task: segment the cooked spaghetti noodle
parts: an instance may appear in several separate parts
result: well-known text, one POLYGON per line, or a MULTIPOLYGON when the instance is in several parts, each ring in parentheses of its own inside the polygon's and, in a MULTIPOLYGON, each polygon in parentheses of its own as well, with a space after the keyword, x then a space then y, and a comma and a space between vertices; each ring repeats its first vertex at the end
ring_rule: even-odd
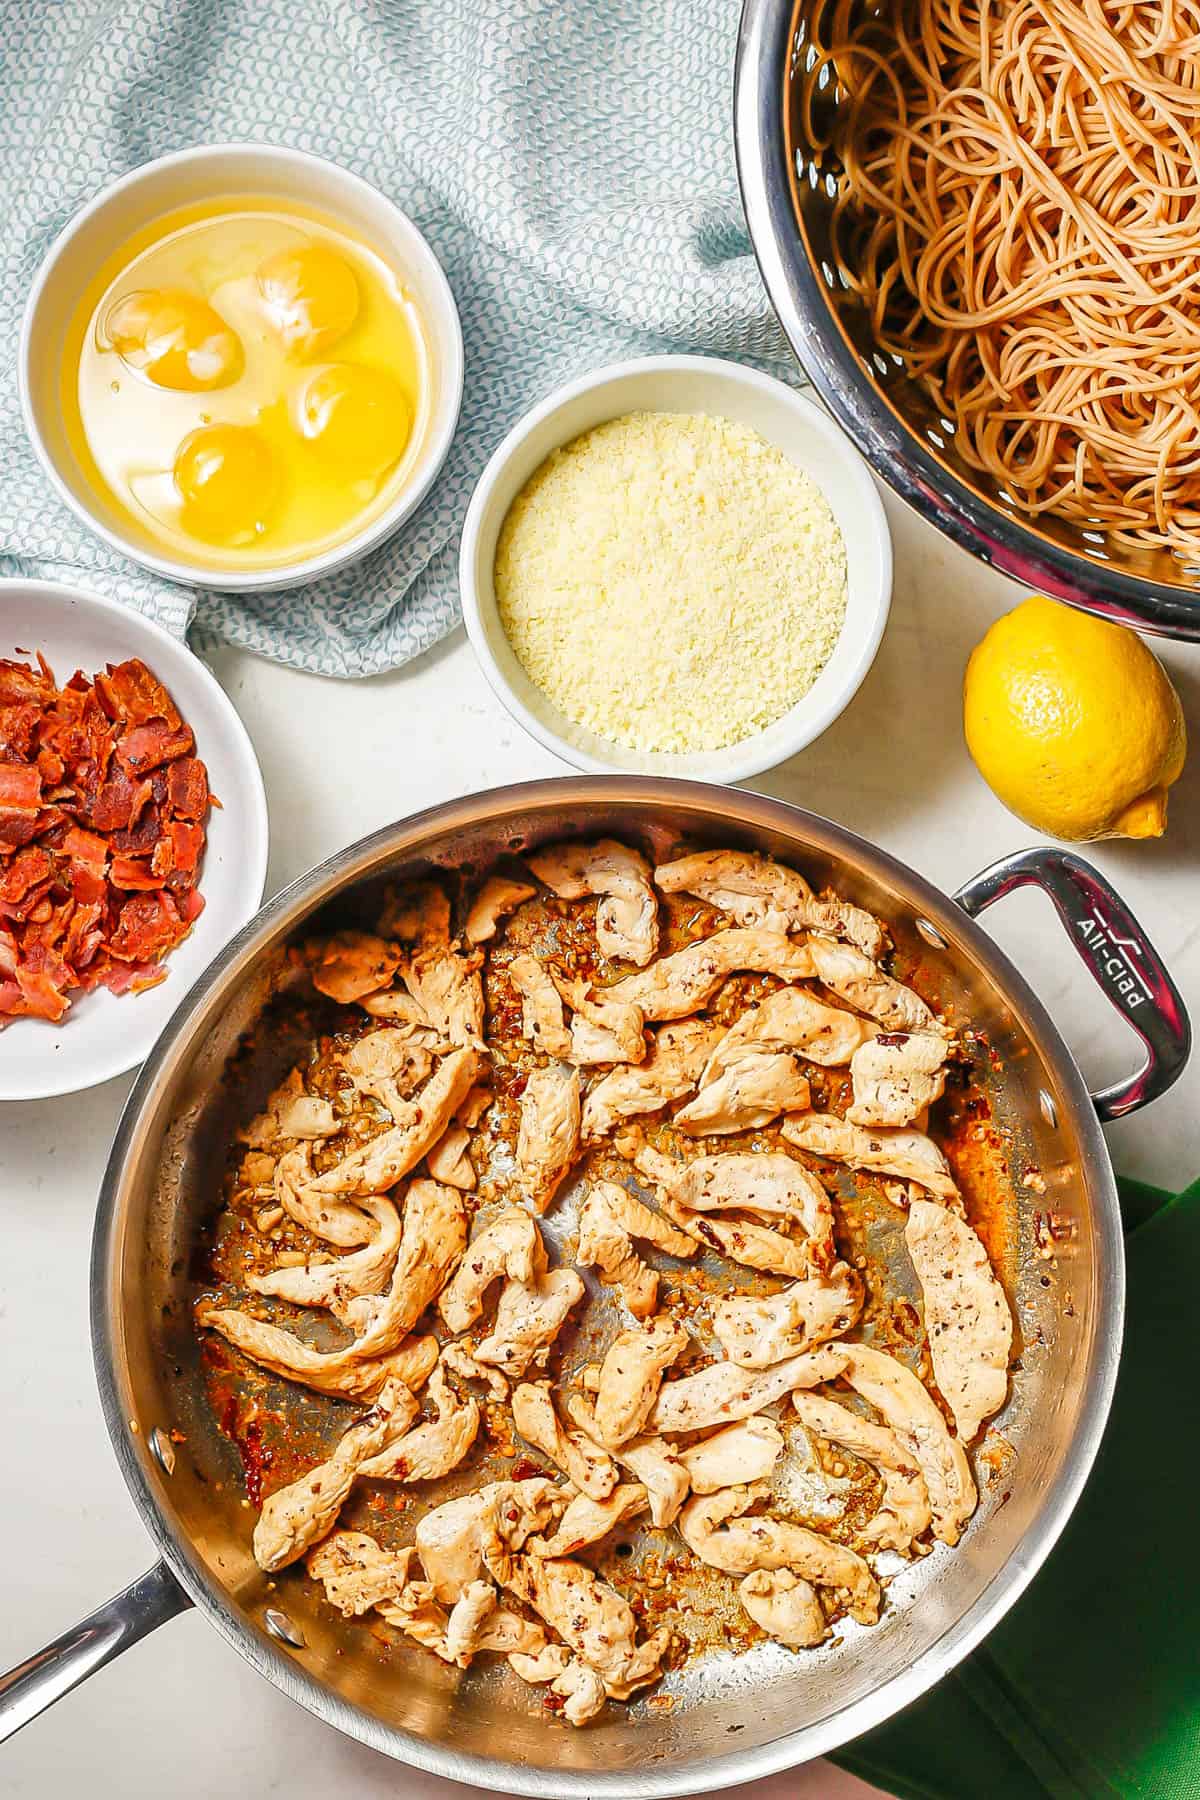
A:
POLYGON ((955 449, 1028 513, 1055 512, 1127 546, 1200 554, 1200 0, 894 0, 872 16, 851 0, 837 0, 828 52, 840 89, 838 144, 844 167, 833 238, 843 279, 862 296, 881 348, 900 357, 955 430, 955 449))

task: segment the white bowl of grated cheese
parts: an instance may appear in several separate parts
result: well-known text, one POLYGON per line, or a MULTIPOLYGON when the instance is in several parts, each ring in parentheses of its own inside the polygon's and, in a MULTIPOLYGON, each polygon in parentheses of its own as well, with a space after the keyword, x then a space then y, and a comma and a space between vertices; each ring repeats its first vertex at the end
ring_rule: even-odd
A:
POLYGON ((892 583, 891 541, 883 507, 865 461, 822 409, 778 379, 729 361, 699 356, 660 356, 609 366, 559 388, 522 418, 489 460, 469 504, 460 552, 460 583, 466 628, 489 683, 511 714, 533 737, 575 767, 735 782, 777 765, 815 740, 847 706, 871 666, 887 621, 892 583))

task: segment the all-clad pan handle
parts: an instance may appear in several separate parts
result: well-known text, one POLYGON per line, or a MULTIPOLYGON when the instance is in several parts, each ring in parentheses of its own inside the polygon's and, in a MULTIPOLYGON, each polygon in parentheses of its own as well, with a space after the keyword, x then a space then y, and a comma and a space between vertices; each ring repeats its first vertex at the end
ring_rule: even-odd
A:
POLYGON ((191 1605, 191 1600, 162 1561, 143 1576, 51 1644, 0 1677, 0 1741, 4 1741, 127 1648, 191 1605))
POLYGON ((1035 885, 1050 897, 1086 967, 1114 1006, 1128 1020, 1146 1048, 1146 1058, 1136 1073, 1092 1096, 1098 1113, 1105 1123, 1143 1107, 1165 1092, 1181 1075, 1191 1047, 1191 1025, 1181 995, 1142 927, 1103 876, 1089 863, 1062 848, 1035 847, 1000 860, 959 889, 952 898, 973 918, 1017 887, 1035 885))

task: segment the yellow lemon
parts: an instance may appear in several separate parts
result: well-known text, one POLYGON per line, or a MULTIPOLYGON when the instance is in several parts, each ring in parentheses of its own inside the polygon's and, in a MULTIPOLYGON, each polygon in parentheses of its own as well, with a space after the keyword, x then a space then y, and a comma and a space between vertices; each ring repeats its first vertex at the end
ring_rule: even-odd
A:
POLYGON ((1080 841, 1106 837, 1142 838, 1162 835, 1167 821, 1167 789, 1180 776, 1186 756, 1186 729, 1179 698, 1158 660, 1133 631, 1036 595, 994 623, 969 658, 964 685, 964 727, 968 749, 982 775, 1007 807, 1031 826, 1061 839, 1080 841))

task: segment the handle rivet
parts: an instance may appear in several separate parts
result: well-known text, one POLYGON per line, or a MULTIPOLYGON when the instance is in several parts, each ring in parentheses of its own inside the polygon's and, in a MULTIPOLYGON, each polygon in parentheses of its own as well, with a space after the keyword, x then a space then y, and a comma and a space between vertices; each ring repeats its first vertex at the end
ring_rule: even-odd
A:
POLYGON ((150 1432, 148 1438, 149 1448, 165 1474, 169 1477, 173 1475, 176 1464, 176 1451, 168 1435, 161 1428, 156 1426, 150 1432))
POLYGON ((947 941, 941 932, 929 920, 919 916, 914 922, 915 928, 921 937, 935 949, 947 949, 947 941))
POLYGON ((1051 1127, 1057 1127, 1059 1121, 1057 1105, 1053 1097, 1045 1088, 1039 1091, 1039 1107, 1043 1117, 1051 1127))
POLYGON ((265 1625, 269 1634, 278 1641, 292 1648, 303 1648, 306 1644, 306 1640, 301 1630, 286 1613, 278 1609, 270 1608, 264 1614, 265 1625))

